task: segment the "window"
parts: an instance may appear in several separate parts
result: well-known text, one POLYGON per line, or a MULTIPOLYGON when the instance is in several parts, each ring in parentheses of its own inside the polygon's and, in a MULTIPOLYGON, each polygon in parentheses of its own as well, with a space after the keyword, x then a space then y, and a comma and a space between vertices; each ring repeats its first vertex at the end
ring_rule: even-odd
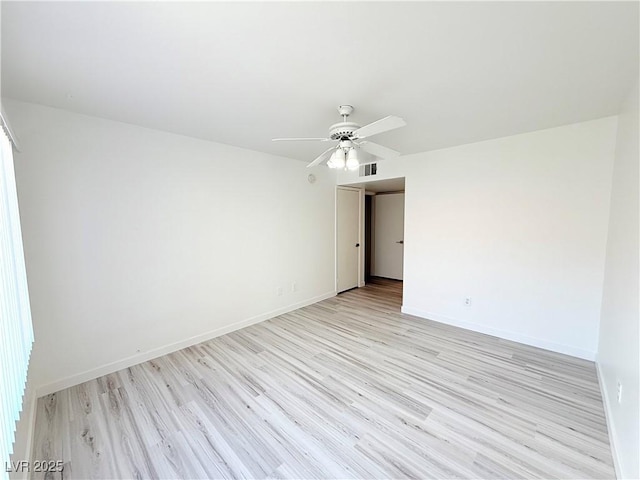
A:
POLYGON ((16 424, 22 408, 22 399, 26 383, 28 365, 33 339, 33 334, 18 207, 13 160, 12 144, 4 131, 0 128, 0 454, 2 458, 2 478, 7 478, 5 464, 12 452, 16 424))

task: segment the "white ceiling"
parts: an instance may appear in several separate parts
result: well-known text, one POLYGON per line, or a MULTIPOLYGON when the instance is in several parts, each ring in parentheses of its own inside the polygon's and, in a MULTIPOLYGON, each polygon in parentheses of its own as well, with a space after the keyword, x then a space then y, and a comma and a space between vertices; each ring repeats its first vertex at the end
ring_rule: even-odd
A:
POLYGON ((638 73, 638 3, 588 2, 535 3, 371 2, 233 3, 123 2, 2 2, 2 94, 9 97, 309 161, 328 146, 324 144, 272 144, 272 136, 325 136, 329 125, 340 120, 335 109, 344 102, 356 107, 352 120, 362 125, 392 113, 405 118, 409 126, 378 136, 373 140, 407 154, 561 125, 614 114, 638 73))

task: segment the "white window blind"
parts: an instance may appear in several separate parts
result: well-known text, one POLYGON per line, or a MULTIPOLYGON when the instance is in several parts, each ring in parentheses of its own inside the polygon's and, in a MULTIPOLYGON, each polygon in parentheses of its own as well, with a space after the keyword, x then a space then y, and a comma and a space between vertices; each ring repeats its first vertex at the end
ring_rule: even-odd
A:
POLYGON ((5 132, 0 127, 0 454, 2 458, 1 478, 9 478, 5 466, 9 462, 13 447, 16 424, 20 414, 27 375, 27 371, 33 338, 33 334, 18 207, 13 158, 12 145, 5 132))

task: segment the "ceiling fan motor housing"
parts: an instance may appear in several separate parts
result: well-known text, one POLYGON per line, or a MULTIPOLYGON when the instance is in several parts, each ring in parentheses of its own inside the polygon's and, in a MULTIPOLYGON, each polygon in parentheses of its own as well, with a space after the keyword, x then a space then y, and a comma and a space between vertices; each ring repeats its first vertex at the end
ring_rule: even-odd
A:
POLYGON ((353 122, 341 122, 331 126, 329 131, 331 139, 336 140, 350 139, 354 131, 356 131, 361 126, 353 122))

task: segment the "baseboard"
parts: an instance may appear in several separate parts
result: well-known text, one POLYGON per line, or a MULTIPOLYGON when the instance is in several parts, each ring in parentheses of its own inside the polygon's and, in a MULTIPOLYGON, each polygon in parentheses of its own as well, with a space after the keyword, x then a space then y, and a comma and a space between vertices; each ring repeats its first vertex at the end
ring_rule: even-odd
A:
POLYGON ((265 313, 227 325, 205 333, 161 347, 137 354, 115 362, 55 381, 37 388, 35 397, 41 397, 94 379, 153 359, 214 338, 278 316, 335 296, 337 291, 332 291, 321 295, 265 313))
POLYGON ((494 328, 471 322, 463 321, 426 311, 403 305, 401 309, 402 313, 404 313, 438 322, 505 339, 555 352, 564 354, 591 361, 595 360, 596 353, 576 348, 568 345, 560 344, 506 330, 494 328))
POLYGON ((598 380, 602 396, 604 410, 607 426, 610 446, 615 470, 616 476, 618 479, 623 478, 621 474, 621 463, 615 447, 615 440, 617 437, 610 407, 611 403, 607 389, 604 380, 600 364, 596 358, 595 362, 596 366, 598 380))

